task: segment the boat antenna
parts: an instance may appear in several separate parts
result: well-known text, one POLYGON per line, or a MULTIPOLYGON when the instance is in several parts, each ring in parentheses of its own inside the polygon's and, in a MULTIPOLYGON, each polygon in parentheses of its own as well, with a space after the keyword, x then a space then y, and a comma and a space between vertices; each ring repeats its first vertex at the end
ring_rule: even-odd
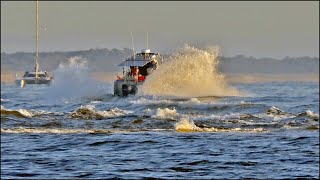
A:
POLYGON ((35 64, 36 78, 38 78, 38 73, 39 67, 38 60, 39 56, 38 53, 38 40, 39 32, 38 28, 39 24, 39 15, 38 17, 39 11, 39 1, 36 1, 36 60, 35 64))
POLYGON ((134 47, 133 36, 132 32, 130 32, 132 41, 132 46, 133 50, 132 48, 133 52, 133 56, 135 60, 135 54, 134 47))
POLYGON ((148 48, 148 31, 147 33, 147 50, 148 48))

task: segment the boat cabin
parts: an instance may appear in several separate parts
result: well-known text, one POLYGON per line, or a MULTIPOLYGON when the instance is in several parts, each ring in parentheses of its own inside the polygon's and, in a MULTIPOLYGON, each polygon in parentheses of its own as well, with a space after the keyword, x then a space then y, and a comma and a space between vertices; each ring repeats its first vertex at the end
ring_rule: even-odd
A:
MULTIPOLYGON (((24 77, 36 77, 36 72, 30 72, 26 71, 23 76, 24 77)), ((42 72, 44 71, 39 71, 38 73, 38 77, 49 77, 49 76, 46 71, 42 72)))
POLYGON ((140 81, 144 81, 145 77, 149 75, 152 71, 157 69, 158 65, 157 57, 158 59, 160 56, 160 54, 151 52, 150 49, 144 49, 139 53, 135 54, 135 55, 128 58, 123 62, 118 65, 121 66, 130 68, 127 71, 123 70, 124 77, 125 76, 135 76, 137 75, 139 77, 140 81))
MULTIPOLYGON (((23 77, 27 77, 34 78, 36 77, 36 72, 30 72, 26 71, 24 75, 23 76, 23 77)), ((50 77, 45 70, 43 73, 43 71, 39 71, 38 74, 38 76, 39 78, 44 77, 42 78, 50 77)))

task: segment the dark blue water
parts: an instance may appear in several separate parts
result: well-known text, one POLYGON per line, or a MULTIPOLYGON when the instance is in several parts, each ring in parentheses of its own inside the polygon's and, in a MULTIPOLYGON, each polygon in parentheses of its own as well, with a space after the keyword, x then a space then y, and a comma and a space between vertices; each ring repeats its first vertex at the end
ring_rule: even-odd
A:
POLYGON ((80 178, 90 179, 113 178, 138 179, 147 177, 173 179, 235 179, 244 178, 271 179, 319 178, 319 84, 306 82, 271 82, 273 83, 233 84, 238 90, 247 94, 242 97, 209 97, 183 98, 152 96, 133 96, 126 98, 113 97, 112 92, 112 85, 102 83, 92 88, 100 92, 93 95, 72 94, 70 90, 43 85, 35 86, 28 85, 23 88, 15 85, 1 84, 1 178, 23 179, 80 178))

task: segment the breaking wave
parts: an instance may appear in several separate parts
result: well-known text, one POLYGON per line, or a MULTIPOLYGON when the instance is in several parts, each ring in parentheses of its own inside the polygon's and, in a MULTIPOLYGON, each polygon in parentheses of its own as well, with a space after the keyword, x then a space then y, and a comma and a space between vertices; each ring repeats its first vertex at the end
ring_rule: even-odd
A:
POLYGON ((1 115, 6 116, 13 116, 21 118, 29 118, 38 116, 47 115, 63 115, 63 113, 59 112, 52 112, 40 110, 35 111, 37 110, 17 109, 19 110, 5 109, 1 104, 1 115))
MULTIPOLYGON (((296 114, 291 113, 283 111, 278 108, 274 106, 271 107, 271 108, 266 111, 267 116, 268 116, 275 119, 275 120, 280 119, 287 118, 302 117, 306 117, 312 120, 317 121, 319 120, 319 115, 315 113, 308 109, 305 112, 296 114)), ((265 117, 264 117, 262 118, 267 118, 265 117)))
POLYGON ((14 116, 22 118, 29 118, 33 116, 34 115, 30 112, 24 109, 13 110, 5 109, 1 106, 1 115, 10 116, 14 116))
MULTIPOLYGON (((83 133, 96 134, 103 133, 101 134, 108 133, 124 133, 135 132, 139 132, 142 130, 136 129, 117 130, 115 129, 68 129, 48 128, 28 128, 20 127, 18 128, 11 128, 9 129, 1 128, 1 133, 21 133, 44 134, 78 134, 83 133)), ((152 129, 149 131, 166 131, 166 129, 152 129)), ((145 132, 146 130, 142 131, 145 132)))
POLYGON ((318 121, 319 119, 319 115, 315 113, 308 109, 306 111, 297 115, 298 116, 305 116, 310 118, 311 119, 318 121))
POLYGON ((39 128, 40 129, 27 128, 19 127, 21 128, 7 129, 2 129, 1 127, 1 132, 4 133, 34 133, 38 134, 38 133, 57 134, 67 134, 84 133, 107 133, 124 132, 118 130, 116 131, 100 129, 57 129, 39 128))
POLYGON ((157 71, 153 72, 146 80, 144 84, 139 91, 140 94, 147 95, 158 95, 171 96, 188 97, 211 96, 237 96, 241 94, 234 88, 227 85, 224 75, 218 71, 219 62, 218 57, 219 50, 216 46, 207 50, 202 50, 186 45, 186 46, 170 57, 162 64, 160 66, 157 71))
POLYGON ((157 108, 156 115, 153 117, 158 118, 166 119, 178 116, 180 114, 176 112, 178 111, 177 110, 173 108, 173 109, 166 108, 162 109, 161 108, 157 108))
POLYGON ((115 108, 108 110, 104 111, 100 111, 95 109, 95 106, 91 105, 84 105, 86 106, 81 106, 80 108, 73 112, 68 116, 71 118, 90 119, 95 119, 99 120, 107 118, 111 118, 123 116, 131 112, 129 112, 121 110, 122 109, 115 108))
POLYGON ((268 131, 262 128, 244 129, 246 128, 224 128, 206 127, 199 127, 195 125, 193 121, 188 119, 182 118, 180 121, 175 124, 175 130, 178 132, 251 132, 255 133, 262 132, 268 132, 268 131))

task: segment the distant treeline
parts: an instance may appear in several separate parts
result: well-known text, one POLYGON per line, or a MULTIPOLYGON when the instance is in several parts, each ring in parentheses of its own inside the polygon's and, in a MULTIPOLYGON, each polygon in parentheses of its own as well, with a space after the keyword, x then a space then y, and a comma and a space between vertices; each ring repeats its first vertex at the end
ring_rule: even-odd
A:
MULTIPOLYGON (((294 73, 319 73, 319 57, 287 57, 282 59, 266 58, 260 58, 250 57, 242 55, 232 57, 219 57, 220 61, 220 71, 227 73, 271 73, 275 74, 294 73)), ((112 49, 110 50, 105 48, 103 49, 95 49, 66 52, 43 52, 39 53, 39 63, 42 70, 53 71, 58 68, 59 64, 67 62, 69 58, 77 56, 87 60, 90 71, 103 71, 110 72, 119 71, 120 67, 116 66, 121 62, 132 54, 132 50, 127 48, 121 49, 112 49)), ((1 71, 11 70, 20 71, 30 70, 34 68, 35 55, 34 53, 24 52, 11 53, 13 54, 1 53, 1 71)), ((162 54, 164 59, 170 55, 168 54, 162 54)))
MULTIPOLYGON (((77 56, 87 60, 90 70, 95 71, 115 71, 117 65, 125 58, 132 54, 132 50, 126 48, 121 50, 117 49, 110 50, 105 48, 103 49, 94 49, 77 51, 63 52, 43 52, 39 53, 39 64, 41 69, 49 71, 53 71, 58 68, 59 64, 65 63, 72 57, 77 56)), ((33 69, 35 62, 35 53, 23 52, 16 52, 18 53, 9 54, 5 53, 1 53, 1 70, 9 70, 24 71, 27 69, 33 69)))
POLYGON ((295 73, 293 74, 302 73, 319 73, 319 57, 311 57, 307 56, 301 57, 286 57, 282 59, 266 58, 261 58, 249 57, 242 55, 238 55, 233 57, 221 57, 220 65, 221 71, 225 72, 236 73, 267 73, 278 74, 295 73))

